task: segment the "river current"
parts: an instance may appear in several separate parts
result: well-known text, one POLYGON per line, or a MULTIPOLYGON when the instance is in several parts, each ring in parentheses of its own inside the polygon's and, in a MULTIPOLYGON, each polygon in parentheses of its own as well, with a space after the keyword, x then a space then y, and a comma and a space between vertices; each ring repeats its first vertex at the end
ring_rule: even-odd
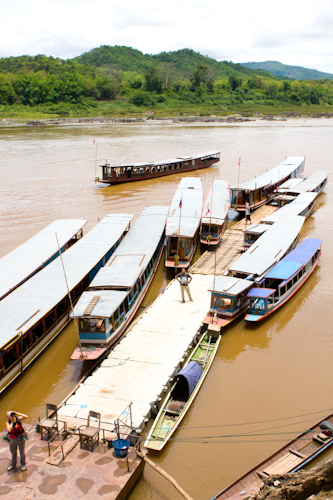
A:
MULTIPOLYGON (((136 219, 146 205, 169 205, 181 178, 179 174, 159 179, 107 187, 94 182, 95 175, 100 175, 99 165, 108 160, 111 164, 163 160, 217 150, 221 150, 221 161, 213 167, 189 174, 201 177, 205 197, 213 179, 223 179, 236 186, 238 177, 238 162, 240 157, 240 182, 249 180, 272 168, 289 156, 306 156, 304 176, 308 176, 318 170, 332 170, 333 156, 333 119, 298 119, 268 121, 260 120, 234 124, 218 123, 173 123, 169 121, 137 123, 66 123, 41 127, 30 127, 24 124, 0 122, 0 258, 57 218, 73 218, 86 219, 85 233, 107 214, 120 212, 132 213, 136 219)), ((160 454, 150 453, 149 457, 173 476, 195 500, 208 500, 224 487, 301 432, 329 413, 333 407, 332 367, 333 363, 333 343, 331 310, 333 301, 332 201, 332 177, 318 200, 316 209, 303 226, 301 240, 307 237, 323 238, 322 257, 316 270, 294 297, 267 320, 257 325, 248 325, 241 319, 230 325, 223 333, 219 349, 211 369, 195 401, 174 438, 160 454)), ((85 373, 86 367, 82 362, 69 360, 77 340, 74 327, 71 323, 53 343, 11 387, 1 395, 0 408, 4 428, 6 410, 13 409, 27 413, 31 422, 44 415, 46 402, 60 403, 85 373)), ((171 500, 181 498, 174 488, 146 465, 144 475, 130 496, 130 500, 171 500)), ((170 277, 161 265, 144 302, 147 306, 166 285, 170 277)))

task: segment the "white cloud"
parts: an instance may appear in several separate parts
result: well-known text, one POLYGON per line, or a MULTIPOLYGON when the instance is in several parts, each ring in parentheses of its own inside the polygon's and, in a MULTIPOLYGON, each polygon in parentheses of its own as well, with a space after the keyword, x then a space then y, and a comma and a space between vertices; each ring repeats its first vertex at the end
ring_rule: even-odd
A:
POLYGON ((171 0, 159 3, 154 0, 123 0, 27 0, 14 0, 3 5, 0 20, 0 57, 27 54, 34 55, 40 53, 65 58, 70 58, 101 45, 124 45, 133 47, 145 53, 154 53, 189 48, 220 60, 230 60, 234 62, 277 60, 284 63, 309 67, 333 73, 332 33, 333 7, 329 0, 303 0, 301 4, 296 0, 282 0, 278 3, 268 4, 262 0, 240 0, 233 2, 222 0, 171 0))

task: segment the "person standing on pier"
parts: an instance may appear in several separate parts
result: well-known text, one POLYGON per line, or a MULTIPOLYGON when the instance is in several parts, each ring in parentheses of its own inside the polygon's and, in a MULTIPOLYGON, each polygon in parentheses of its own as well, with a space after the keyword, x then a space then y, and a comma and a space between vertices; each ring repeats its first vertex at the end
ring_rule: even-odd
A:
POLYGON ((181 273, 177 274, 176 277, 180 284, 181 292, 182 302, 185 302, 185 290, 190 301, 193 301, 189 287, 189 283, 192 281, 192 277, 186 271, 183 267, 181 273))
POLYGON ((26 470, 25 452, 25 443, 24 430, 22 426, 22 420, 29 418, 25 414, 18 412, 12 411, 8 411, 7 416, 6 427, 9 434, 9 446, 12 457, 11 463, 6 470, 10 471, 16 469, 17 455, 17 448, 19 448, 20 454, 21 470, 24 471, 26 470))
POLYGON ((245 211, 245 215, 246 223, 248 220, 251 224, 251 210, 250 206, 248 202, 246 202, 245 211))

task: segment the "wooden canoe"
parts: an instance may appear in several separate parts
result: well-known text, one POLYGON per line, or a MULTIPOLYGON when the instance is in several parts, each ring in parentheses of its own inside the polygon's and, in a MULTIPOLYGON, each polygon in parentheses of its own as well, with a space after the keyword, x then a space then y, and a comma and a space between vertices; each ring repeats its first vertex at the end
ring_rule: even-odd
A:
POLYGON ((192 352, 183 369, 175 376, 171 389, 167 395, 150 431, 145 443, 146 448, 160 452, 167 442, 176 430, 196 396, 210 368, 218 348, 221 337, 218 333, 207 330, 201 337, 198 343, 192 352), (189 389, 184 381, 189 371, 193 376, 192 380, 193 386, 191 388, 191 381, 188 382, 189 389))

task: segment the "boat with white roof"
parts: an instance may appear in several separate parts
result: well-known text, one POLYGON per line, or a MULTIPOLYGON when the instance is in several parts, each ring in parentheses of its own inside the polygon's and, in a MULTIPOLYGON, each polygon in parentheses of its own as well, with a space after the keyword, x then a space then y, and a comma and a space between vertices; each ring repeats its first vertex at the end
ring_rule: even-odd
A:
POLYGON ((287 194, 294 195, 298 195, 305 192, 314 192, 318 195, 321 193, 327 184, 328 180, 329 171, 318 171, 313 174, 307 178, 299 179, 298 178, 299 182, 292 183, 288 182, 282 184, 278 187, 277 192, 287 194))
POLYGON ((118 184, 149 179, 187 172, 194 171, 208 167, 216 163, 220 160, 220 151, 214 151, 198 155, 179 157, 174 159, 156 162, 151 162, 132 164, 125 164, 113 166, 108 163, 101 165, 102 171, 102 178, 95 178, 99 182, 109 184, 118 184))
POLYGON ((217 245, 220 241, 223 235, 226 225, 226 221, 230 204, 229 184, 227 181, 219 180, 214 180, 204 204, 201 218, 200 241, 202 244, 217 245))
POLYGON ((113 214, 107 216, 87 234, 65 252, 7 296, 0 303, 0 392, 6 388, 12 381, 22 373, 71 320, 69 293, 74 304, 99 270, 110 257, 128 230, 132 216, 127 214, 113 214))
POLYGON ((138 309, 156 272, 163 250, 165 238, 165 229, 168 207, 162 206, 152 206, 144 209, 139 217, 129 231, 126 237, 112 255, 109 261, 99 271, 90 284, 87 291, 83 293, 74 309, 74 318, 78 322, 79 338, 79 345, 72 355, 71 359, 85 359, 90 360, 97 359, 117 341, 123 335, 138 309))
POLYGON ((228 269, 226 275, 216 276, 208 290, 211 292, 211 301, 209 313, 203 320, 204 324, 215 324, 223 327, 227 325, 246 311, 249 306, 248 292, 256 283, 260 283, 269 270, 282 258, 294 248, 298 240, 300 232, 304 222, 304 217, 296 216, 282 217, 278 221, 267 229, 248 250, 239 257, 228 269))
POLYGON ((166 267, 178 267, 187 268, 190 264, 197 246, 199 237, 199 229, 203 204, 203 192, 200 178, 191 177, 187 177, 182 179, 177 189, 170 207, 169 214, 167 219, 166 230, 167 244, 165 264, 166 267))
POLYGON ((308 238, 279 262, 269 271, 261 282, 259 287, 255 287, 250 290, 248 294, 250 301, 249 313, 244 318, 246 321, 255 322, 265 319, 280 307, 293 296, 296 291, 300 288, 313 272, 317 265, 321 256, 321 239, 308 238))
POLYGON ((10 293, 40 270, 45 267, 59 255, 59 251, 63 252, 71 246, 83 236, 83 227, 86 223, 86 220, 65 219, 60 219, 54 221, 35 235, 25 242, 0 259, 0 300, 10 293))
POLYGON ((289 179, 297 178, 304 171, 305 160, 305 156, 298 156, 294 157, 289 157, 277 166, 252 180, 231 188, 231 208, 232 208, 238 211, 245 211, 246 202, 249 202, 250 206, 253 210, 267 203, 274 197, 276 189, 284 182, 289 179))
POLYGON ((265 217, 261 220, 261 224, 273 224, 282 216, 298 215, 303 217, 308 218, 314 210, 316 206, 317 193, 313 192, 303 192, 297 196, 294 200, 284 205, 273 213, 265 217))

